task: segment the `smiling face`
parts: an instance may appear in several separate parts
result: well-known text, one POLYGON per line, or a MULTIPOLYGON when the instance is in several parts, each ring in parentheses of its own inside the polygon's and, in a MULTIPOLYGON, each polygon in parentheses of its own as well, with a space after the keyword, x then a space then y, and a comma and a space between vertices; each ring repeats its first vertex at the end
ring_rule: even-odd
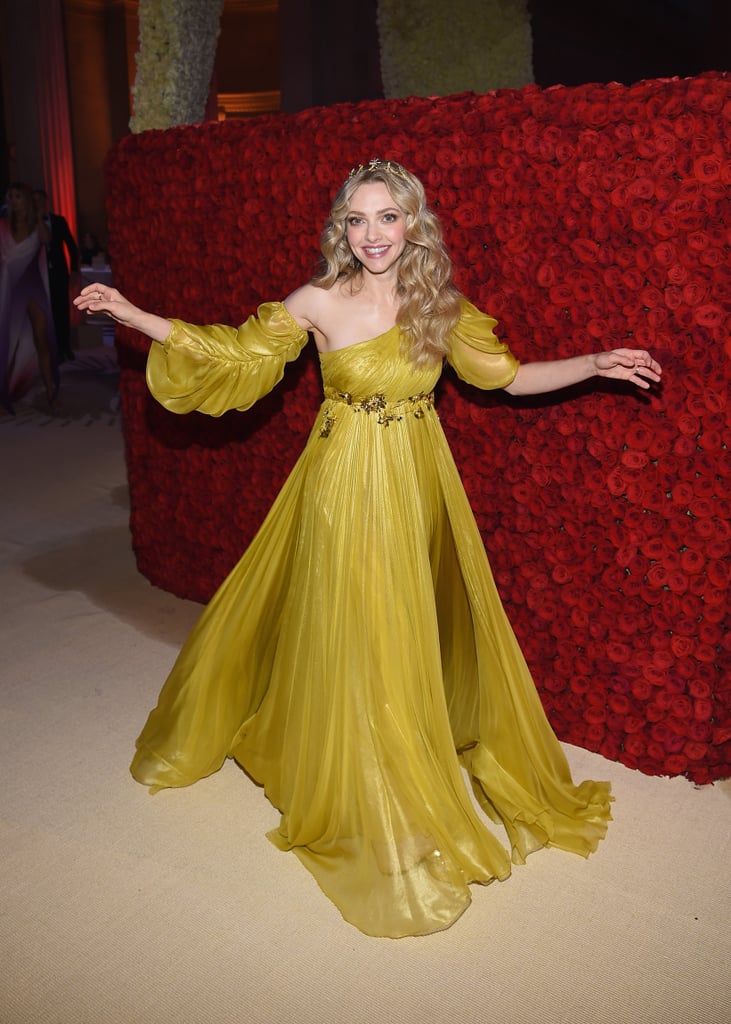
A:
POLYGON ((346 238, 353 254, 365 270, 374 274, 383 274, 394 269, 406 246, 406 216, 394 201, 386 185, 380 181, 361 184, 352 195, 346 221, 346 238))

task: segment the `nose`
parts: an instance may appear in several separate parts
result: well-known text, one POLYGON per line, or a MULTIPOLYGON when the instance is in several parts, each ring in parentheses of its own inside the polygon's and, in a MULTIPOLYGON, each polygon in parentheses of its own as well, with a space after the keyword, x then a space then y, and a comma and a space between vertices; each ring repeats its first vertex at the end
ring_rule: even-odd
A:
POLYGON ((376 241, 380 236, 380 230, 378 222, 368 223, 366 234, 366 240, 370 242, 376 241))

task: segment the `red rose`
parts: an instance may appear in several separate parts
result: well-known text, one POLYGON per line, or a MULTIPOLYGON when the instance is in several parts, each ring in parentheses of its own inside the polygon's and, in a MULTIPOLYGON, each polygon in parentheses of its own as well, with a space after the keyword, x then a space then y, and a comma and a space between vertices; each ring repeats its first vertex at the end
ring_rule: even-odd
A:
POLYGON ((710 154, 696 159, 693 166, 695 176, 700 182, 717 181, 721 173, 722 159, 714 154, 710 154))
POLYGON ((685 657, 691 654, 695 648, 695 641, 690 637, 685 637, 676 635, 671 638, 671 648, 675 656, 680 657, 685 657))
POLYGON ((695 309, 694 316, 695 322, 700 326, 714 329, 720 326, 726 318, 722 307, 716 303, 705 303, 695 309))
POLYGON ((694 761, 700 760, 706 755, 708 748, 708 744, 692 741, 690 741, 684 745, 683 752, 689 760, 694 761))
POLYGON ((634 757, 640 757, 646 752, 646 741, 639 735, 636 734, 632 735, 628 735, 625 740, 624 743, 625 750, 634 757))
POLYGON ((667 757, 664 762, 667 773, 673 775, 680 775, 687 769, 688 765, 687 755, 681 754, 674 754, 667 757))
POLYGON ((706 571, 707 577, 712 586, 720 590, 728 586, 729 580, 730 567, 727 561, 720 559, 712 559, 707 564, 706 571))

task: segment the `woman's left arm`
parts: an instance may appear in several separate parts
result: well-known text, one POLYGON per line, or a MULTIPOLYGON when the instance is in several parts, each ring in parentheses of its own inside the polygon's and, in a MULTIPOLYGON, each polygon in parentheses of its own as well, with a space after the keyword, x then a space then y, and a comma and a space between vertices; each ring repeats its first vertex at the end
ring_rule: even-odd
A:
POLYGON ((652 383, 660 382, 662 371, 660 365, 646 351, 622 348, 594 354, 588 354, 566 359, 521 364, 512 382, 504 388, 512 395, 528 395, 545 393, 571 386, 596 376, 628 381, 644 389, 649 389, 652 383))

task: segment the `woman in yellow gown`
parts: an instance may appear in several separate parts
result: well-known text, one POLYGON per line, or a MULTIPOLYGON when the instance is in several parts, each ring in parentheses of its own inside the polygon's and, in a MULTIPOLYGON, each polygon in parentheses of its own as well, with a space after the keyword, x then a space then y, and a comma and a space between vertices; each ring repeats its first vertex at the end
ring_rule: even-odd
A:
POLYGON ((139 311, 115 290, 91 284, 76 303, 82 308, 107 313, 152 337, 147 374, 151 392, 171 412, 246 410, 281 379, 286 362, 297 358, 311 333, 319 351, 325 397, 305 449, 252 543, 206 608, 184 646, 138 741, 131 773, 151 790, 192 784, 233 756, 281 812, 281 823, 269 836, 278 849, 294 851, 346 919, 368 934, 393 937, 429 933, 449 926, 470 903, 469 883, 503 879, 534 850, 551 844, 586 856, 597 847, 610 819, 609 784, 587 781, 575 786, 496 591, 481 538, 434 407, 433 394, 445 357, 464 381, 523 394, 552 390, 598 374, 650 386, 661 370, 647 353, 627 349, 522 366, 493 332, 496 322, 473 307, 454 287, 439 225, 418 180, 398 164, 376 160, 353 171, 336 198, 322 237, 323 273, 283 301, 263 304, 241 327, 197 326, 139 311), (468 791, 466 776, 484 813, 507 832, 508 850, 483 820, 468 791))

